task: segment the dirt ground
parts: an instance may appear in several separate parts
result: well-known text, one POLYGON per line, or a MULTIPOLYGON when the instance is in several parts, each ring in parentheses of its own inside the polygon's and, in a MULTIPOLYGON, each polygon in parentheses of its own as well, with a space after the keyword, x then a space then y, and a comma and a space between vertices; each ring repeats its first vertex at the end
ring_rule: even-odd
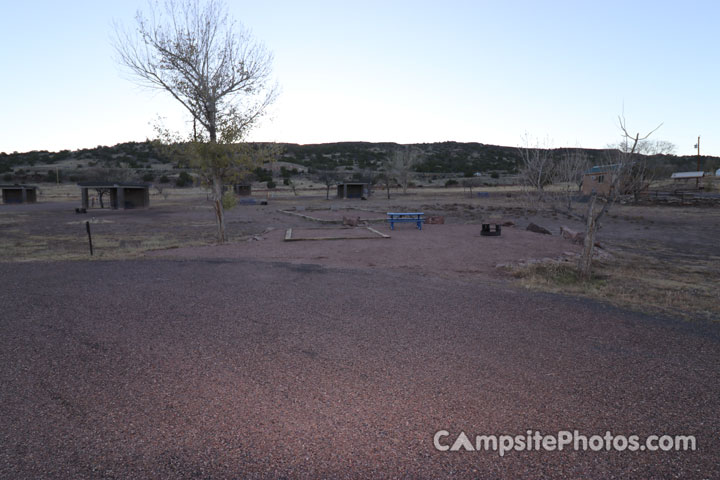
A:
MULTIPOLYGON (((480 275, 495 277, 502 273, 496 265, 533 258, 552 258, 579 252, 578 246, 547 236, 507 227, 499 238, 480 236, 480 225, 425 225, 421 232, 412 224, 402 224, 391 230, 386 226, 378 227, 379 231, 390 236, 390 239, 375 239, 324 241, 284 242, 285 229, 276 229, 245 242, 221 246, 191 247, 153 252, 148 255, 169 258, 234 258, 257 259, 304 264, 309 263, 343 268, 403 271, 415 272, 420 275, 442 276, 448 278, 470 278, 480 275)), ((322 230, 313 230, 314 234, 321 235, 322 230)), ((327 230, 337 231, 341 228, 335 227, 327 230)))
POLYGON ((571 264, 579 248, 557 235, 561 224, 580 231, 580 226, 503 189, 488 198, 469 198, 459 189, 353 202, 278 195, 263 205, 240 205, 227 213, 229 244, 213 246, 214 217, 201 192, 172 192, 166 197, 152 197, 150 210, 73 212, 78 203, 62 195, 35 205, 0 205, 0 304, 4 307, 0 322, 0 478, 717 478, 720 474, 720 424, 715 413, 720 406, 720 314, 718 308, 720 212, 713 208, 617 206, 604 221, 598 238, 605 253, 597 262, 598 278, 583 286, 533 274, 529 268, 571 264), (437 430, 469 436, 576 430, 583 434, 695 435, 698 447, 694 452, 513 452, 502 458, 491 452, 439 452, 432 445, 437 430), (370 226, 392 238, 284 242, 286 230, 343 229, 282 212, 320 210, 333 220, 347 207, 376 211, 413 210, 445 217, 443 225, 370 226), (480 223, 513 221, 498 237, 480 237, 480 223), (541 235, 524 230, 530 221, 547 227, 554 235, 541 235), (85 221, 90 222, 96 254, 89 256, 85 221))
POLYGON ((405 268, 432 274, 469 277, 476 275, 495 279, 502 276, 528 288, 577 295, 604 300, 618 306, 674 316, 720 320, 716 286, 720 281, 720 256, 715 245, 720 232, 720 209, 711 207, 685 207, 616 205, 601 223, 598 239, 603 248, 596 264, 596 281, 580 285, 562 272, 549 275, 524 267, 538 261, 562 260, 568 267, 574 264, 578 248, 558 236, 561 225, 581 232, 583 225, 530 201, 520 192, 505 188, 491 190, 486 197, 472 197, 461 189, 417 189, 406 195, 395 194, 390 201, 382 195, 373 195, 369 201, 325 199, 319 191, 297 196, 288 191, 256 195, 257 205, 240 205, 226 214, 230 245, 214 248, 214 217, 202 189, 165 189, 163 195, 152 195, 151 209, 136 211, 89 210, 87 215, 75 215, 71 189, 43 187, 43 203, 35 205, 0 205, 0 261, 77 260, 90 256, 84 221, 91 221, 95 259, 121 259, 154 256, 256 257, 286 261, 370 268, 405 268), (342 217, 359 218, 393 237, 386 244, 376 244, 376 240, 357 240, 334 243, 291 245, 281 242, 287 228, 341 228, 342 217), (419 236, 408 223, 391 233, 382 219, 382 211, 423 211, 428 216, 444 216, 445 225, 427 225, 419 236), (501 238, 478 237, 481 222, 512 221, 516 226, 505 228, 501 238), (544 236, 524 231, 531 221, 548 229, 554 235, 544 236), (269 205, 260 205, 259 200, 267 200, 269 205), (299 214, 322 220, 316 222, 299 214))

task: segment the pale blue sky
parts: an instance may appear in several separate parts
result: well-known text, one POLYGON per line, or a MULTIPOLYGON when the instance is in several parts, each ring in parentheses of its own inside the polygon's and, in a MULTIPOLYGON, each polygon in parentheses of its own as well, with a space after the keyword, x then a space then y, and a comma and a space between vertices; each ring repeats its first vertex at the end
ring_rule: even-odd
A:
MULTIPOLYGON (((547 139, 555 147, 576 146, 600 148, 619 139, 617 116, 623 108, 631 131, 646 132, 665 122, 653 138, 675 142, 678 154, 691 154, 699 134, 703 154, 720 155, 720 28, 720 2, 714 1, 383 1, 228 1, 231 13, 275 54, 274 73, 282 91, 267 120, 250 135, 252 140, 306 143, 357 141, 413 143, 452 140, 518 146, 524 134, 547 139)), ((143 140, 154 135, 150 124, 160 114, 172 128, 183 129, 187 116, 168 95, 137 87, 114 61, 110 42, 113 19, 130 26, 137 8, 146 8, 145 0, 111 1, 0 1, 0 105, 0 151, 59 150, 143 140)))

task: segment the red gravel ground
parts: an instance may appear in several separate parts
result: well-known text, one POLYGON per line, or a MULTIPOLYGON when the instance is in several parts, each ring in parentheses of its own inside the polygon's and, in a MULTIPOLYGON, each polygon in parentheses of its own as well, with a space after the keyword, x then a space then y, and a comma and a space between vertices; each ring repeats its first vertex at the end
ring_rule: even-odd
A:
MULTIPOLYGON (((480 237, 481 225, 446 224, 442 225, 425 225, 421 232, 412 224, 405 223, 392 230, 386 225, 372 225, 377 231, 390 235, 391 239, 373 239, 284 242, 285 229, 272 230, 261 236, 262 240, 216 246, 184 248, 154 252, 152 256, 179 258, 238 258, 259 259, 297 263, 310 263, 344 268, 348 267, 379 270, 400 269, 426 275, 436 275, 452 278, 466 277, 475 278, 478 274, 494 275, 499 264, 544 257, 555 258, 567 253, 576 253, 580 251, 580 247, 558 237, 539 234, 516 228, 504 228, 500 237, 480 237)), ((331 226, 333 232, 349 230, 331 226)))
MULTIPOLYGON (((262 260, 247 260, 236 245, 217 249, 231 258, 0 264, 2 316, 0 320, 0 478, 459 478, 720 478, 720 326, 630 313, 590 301, 524 291, 479 277, 461 279, 425 274, 422 263, 404 269, 335 267, 260 254, 270 240, 247 243, 262 260), (513 452, 502 458, 491 452, 438 452, 433 447, 433 433, 444 428, 453 434, 523 434, 528 428, 546 433, 578 429, 584 434, 696 435, 698 450, 694 452, 513 452)), ((374 240, 357 247, 331 242, 296 242, 291 248, 370 248, 414 235, 432 242, 433 228, 421 232, 402 229, 390 241, 374 240)), ((496 240, 476 238, 477 245, 496 240)))

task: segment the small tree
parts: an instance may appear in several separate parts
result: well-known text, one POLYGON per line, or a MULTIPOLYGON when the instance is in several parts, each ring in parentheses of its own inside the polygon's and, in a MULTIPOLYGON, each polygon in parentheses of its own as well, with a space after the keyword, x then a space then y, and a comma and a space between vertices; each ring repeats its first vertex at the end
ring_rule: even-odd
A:
POLYGON ((523 138, 524 145, 518 149, 521 161, 519 168, 519 175, 522 183, 532 189, 539 194, 541 200, 544 196, 544 188, 553 182, 555 174, 555 167, 552 152, 548 147, 546 141, 544 145, 536 140, 533 145, 527 133, 523 138))
POLYGON ((463 188, 465 192, 466 188, 469 193, 469 197, 472 198, 473 196, 473 188, 477 187, 480 183, 480 181, 478 178, 474 177, 475 178, 468 178, 464 179, 461 181, 463 188))
POLYGON ((599 226, 600 219, 612 206, 620 195, 626 191, 626 185, 637 175, 635 162, 638 145, 649 138, 662 124, 643 136, 638 133, 634 135, 629 134, 624 116, 619 116, 619 122, 624 148, 616 153, 613 158, 610 191, 607 195, 599 196, 596 192, 592 193, 588 202, 587 212, 585 216, 586 227, 582 253, 578 265, 582 279, 590 279, 592 271, 592 258, 595 245, 595 236, 599 226), (596 204, 600 202, 600 207, 596 204))
MULTIPOLYGON (((417 164, 420 157, 420 151, 416 148, 409 145, 405 145, 394 150, 388 157, 385 163, 384 168, 386 176, 385 181, 388 187, 390 182, 390 177, 394 177, 403 190, 403 194, 407 193, 407 189, 412 175, 413 167, 417 164)), ((389 187, 388 189, 388 199, 389 197, 389 187)))
POLYGON ((242 149, 235 152, 234 144, 244 141, 246 134, 262 116, 275 97, 275 88, 268 87, 272 57, 261 44, 254 41, 248 32, 229 19, 225 6, 216 0, 168 0, 163 11, 150 3, 151 15, 145 16, 141 11, 136 14, 136 33, 116 28, 115 46, 119 60, 143 85, 166 91, 189 112, 193 121, 192 148, 188 155, 209 183, 216 218, 218 243, 223 243, 226 238, 222 200, 225 175, 235 169, 244 157, 242 149))
POLYGON ((324 170, 319 173, 319 179, 326 187, 326 200, 329 200, 330 187, 337 183, 339 177, 338 173, 333 170, 324 170))
POLYGON ((625 194, 636 178, 645 178, 638 175, 637 156, 638 146, 660 127, 659 126, 644 136, 628 134, 624 117, 620 116, 620 128, 622 136, 621 148, 613 150, 606 160, 610 185, 608 193, 601 195, 593 191, 588 199, 585 211, 581 213, 575 211, 573 202, 578 195, 584 173, 590 165, 589 160, 583 152, 577 149, 568 149, 561 153, 559 159, 553 162, 547 160, 552 158, 546 149, 547 158, 542 159, 544 154, 540 152, 527 154, 524 158, 531 158, 529 164, 535 168, 527 168, 532 174, 528 178, 541 179, 549 172, 553 172, 548 179, 534 184, 540 191, 550 183, 560 186, 560 191, 552 195, 540 194, 540 201, 551 201, 553 209, 561 212, 585 223, 583 249, 578 262, 578 269, 583 279, 590 279, 592 271, 592 259, 595 246, 595 238, 602 218, 621 195, 625 194))
POLYGON ((614 146, 623 154, 629 156, 629 165, 625 172, 620 186, 624 193, 632 194, 637 201, 641 193, 647 190, 658 174, 658 170, 654 163, 654 155, 672 154, 675 150, 675 146, 670 142, 660 140, 656 141, 648 140, 648 137, 662 126, 661 124, 641 139, 638 133, 634 136, 627 131, 625 119, 622 115, 618 117, 620 129, 622 133, 622 140, 614 146))
POLYGON ((552 182, 560 187, 560 195, 557 197, 561 200, 562 206, 566 209, 566 213, 571 213, 573 209, 572 198, 577 196, 582 186, 583 176, 590 166, 590 162, 587 154, 578 149, 567 149, 560 154, 560 157, 553 167, 553 177, 552 182))

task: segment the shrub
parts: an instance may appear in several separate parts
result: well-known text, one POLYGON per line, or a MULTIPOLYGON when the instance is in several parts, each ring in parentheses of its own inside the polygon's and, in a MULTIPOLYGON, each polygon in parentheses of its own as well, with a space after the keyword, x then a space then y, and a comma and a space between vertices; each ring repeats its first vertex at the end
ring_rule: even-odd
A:
POLYGON ((499 178, 499 174, 496 172, 492 172, 490 176, 494 179, 498 179, 499 178))
POLYGON ((283 183, 285 186, 289 186, 290 184, 290 180, 289 178, 285 178, 283 179, 283 183))
POLYGON ((145 173, 147 174, 143 175, 142 180, 145 182, 151 182, 154 180, 155 176, 153 173, 145 173))
POLYGON ((233 208, 237 205, 237 199, 232 191, 228 191, 223 194, 222 199, 223 210, 229 210, 233 208))
POLYGON ((59 181, 62 181, 62 175, 58 175, 58 173, 54 170, 50 170, 47 174, 44 179, 46 182, 55 183, 59 181))
POLYGON ((458 185, 458 181, 454 179, 448 179, 445 183, 445 187, 454 186, 454 185, 458 185))
POLYGON ((271 172, 260 167, 259 167, 254 170, 254 173, 256 177, 259 182, 263 182, 272 181, 272 174, 271 172))
POLYGON ((268 189, 274 189, 276 186, 275 182, 271 180, 269 181, 267 181, 266 185, 268 189))
POLYGON ((6 173, 3 177, 3 181, 12 181, 13 177, 12 174, 8 173, 6 173))
POLYGON ((192 186, 193 182, 193 178, 186 172, 184 171, 179 174, 178 180, 177 178, 176 182, 176 186, 179 187, 192 186))
POLYGON ((162 175, 159 180, 160 183, 169 183, 169 179, 166 175, 162 175))

